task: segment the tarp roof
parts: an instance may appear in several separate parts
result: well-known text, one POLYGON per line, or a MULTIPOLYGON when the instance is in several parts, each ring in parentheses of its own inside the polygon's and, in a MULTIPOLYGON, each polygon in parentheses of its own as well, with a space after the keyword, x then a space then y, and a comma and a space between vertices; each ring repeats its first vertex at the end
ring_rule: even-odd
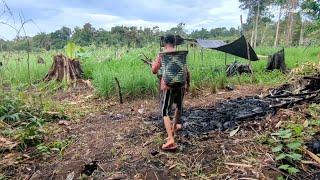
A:
POLYGON ((204 48, 214 49, 220 51, 237 56, 243 58, 253 61, 255 61, 259 60, 254 50, 246 40, 244 36, 241 36, 240 38, 228 44, 224 43, 223 41, 217 40, 204 40, 198 39, 196 40, 199 45, 204 48), (249 52, 250 56, 248 56, 247 45, 249 45, 249 52))
POLYGON ((206 48, 216 48, 222 46, 227 44, 223 41, 219 40, 208 40, 200 39, 196 39, 196 41, 201 47, 206 48))

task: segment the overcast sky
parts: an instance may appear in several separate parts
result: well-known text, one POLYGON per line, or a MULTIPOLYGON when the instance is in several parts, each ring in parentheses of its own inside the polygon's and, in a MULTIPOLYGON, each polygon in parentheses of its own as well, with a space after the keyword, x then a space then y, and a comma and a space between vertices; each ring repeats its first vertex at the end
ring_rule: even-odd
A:
MULTIPOLYGON (((60 29, 63 25, 72 28, 90 22, 96 28, 103 28, 108 30, 115 25, 120 25, 150 27, 157 25, 163 30, 167 30, 171 27, 175 26, 180 22, 186 22, 186 28, 189 32, 195 29, 223 27, 238 27, 240 23, 239 16, 242 14, 245 20, 246 12, 240 10, 238 0, 115 0, 26 0, 6 0, 7 4, 15 15, 15 22, 7 17, 1 16, 0 21, 4 21, 14 23, 18 26, 19 19, 18 13, 23 14, 25 19, 31 19, 36 23, 37 27, 31 23, 26 27, 27 35, 32 36, 40 32, 44 32, 48 33, 60 29)), ((0 24, 0 38, 11 39, 15 36, 15 32, 5 26, 0 24)))

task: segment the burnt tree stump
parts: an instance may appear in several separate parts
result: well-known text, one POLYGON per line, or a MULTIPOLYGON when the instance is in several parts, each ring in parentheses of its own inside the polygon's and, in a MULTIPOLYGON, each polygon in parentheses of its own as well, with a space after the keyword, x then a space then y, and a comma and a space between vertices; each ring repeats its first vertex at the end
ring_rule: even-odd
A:
POLYGON ((272 55, 269 55, 268 58, 268 63, 267 65, 266 70, 271 71, 272 71, 276 69, 277 69, 284 73, 287 73, 288 71, 285 63, 285 59, 284 48, 283 49, 279 51, 272 55))
POLYGON ((247 65, 238 63, 239 62, 235 62, 229 65, 227 65, 226 72, 227 76, 233 76, 237 74, 241 74, 240 75, 244 73, 251 74, 253 73, 253 71, 251 67, 251 65, 247 65))
POLYGON ((44 80, 47 81, 53 80, 60 81, 64 81, 69 82, 74 81, 78 79, 82 79, 83 71, 82 69, 79 61, 75 59, 70 59, 67 57, 63 55, 57 55, 52 59, 54 60, 52 65, 48 73, 45 77, 44 80))

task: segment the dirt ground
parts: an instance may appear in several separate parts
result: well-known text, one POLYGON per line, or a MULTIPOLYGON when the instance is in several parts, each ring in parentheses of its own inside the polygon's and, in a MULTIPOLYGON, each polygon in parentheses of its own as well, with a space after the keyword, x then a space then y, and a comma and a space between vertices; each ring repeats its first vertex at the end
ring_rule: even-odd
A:
MULTIPOLYGON (((177 152, 164 152, 160 148, 165 141, 166 134, 164 128, 160 128, 145 120, 151 115, 158 113, 158 99, 141 99, 132 101, 126 100, 124 104, 117 103, 115 99, 104 100, 95 98, 90 92, 82 93, 61 94, 55 98, 57 102, 68 104, 68 108, 75 117, 69 125, 60 125, 54 124, 48 129, 52 132, 47 139, 73 139, 73 143, 60 155, 43 157, 32 161, 24 161, 15 172, 14 176, 18 179, 73 179, 116 179, 274 179, 283 174, 275 169, 274 157, 270 153, 270 147, 257 142, 265 131, 276 123, 269 117, 261 122, 252 122, 241 125, 239 130, 234 136, 230 136, 230 131, 214 131, 197 138, 190 138, 182 137, 177 134, 176 139, 179 146, 177 152), (83 118, 77 118, 76 113, 86 112, 83 118), (83 175, 87 172, 90 176, 83 175)), ((216 95, 205 91, 197 95, 187 95, 185 101, 185 108, 211 106, 224 99, 232 99, 240 97, 259 94, 267 91, 265 87, 249 86, 237 86, 234 91, 220 90, 216 95)))

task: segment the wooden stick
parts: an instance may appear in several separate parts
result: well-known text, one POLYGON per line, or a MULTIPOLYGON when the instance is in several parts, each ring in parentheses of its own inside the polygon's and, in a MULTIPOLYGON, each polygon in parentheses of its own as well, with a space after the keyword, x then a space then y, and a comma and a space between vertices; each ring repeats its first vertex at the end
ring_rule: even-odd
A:
POLYGON ((304 147, 301 149, 307 154, 319 164, 320 164, 320 158, 316 155, 310 151, 308 150, 304 147))
POLYGON ((227 65, 227 53, 225 53, 225 65, 227 65))
POLYGON ((242 167, 251 168, 254 166, 250 165, 237 163, 224 163, 226 165, 235 166, 242 167))
POLYGON ((303 79, 307 79, 316 80, 320 80, 320 77, 314 77, 307 76, 303 77, 303 79))
POLYGON ((259 57, 257 58, 268 58, 268 56, 262 55, 258 55, 260 54, 256 55, 259 57))
POLYGON ((150 65, 151 67, 152 63, 151 62, 144 59, 141 59, 144 63, 150 65))
POLYGON ((115 81, 116 81, 118 87, 118 91, 120 100, 120 104, 123 104, 123 100, 121 90, 120 84, 118 79, 116 78, 118 77, 115 77, 115 81))

